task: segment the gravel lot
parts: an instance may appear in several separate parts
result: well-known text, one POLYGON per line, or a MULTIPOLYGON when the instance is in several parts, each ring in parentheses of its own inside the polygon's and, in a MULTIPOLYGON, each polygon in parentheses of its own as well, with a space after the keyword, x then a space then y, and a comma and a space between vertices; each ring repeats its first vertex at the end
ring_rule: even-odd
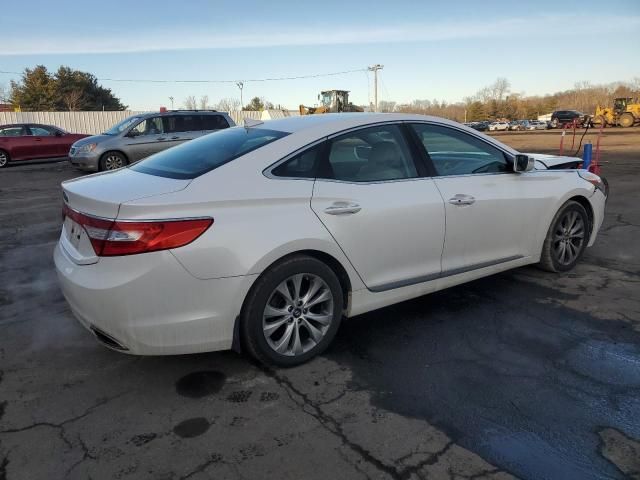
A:
MULTIPOLYGON (((344 478, 555 479, 640 478, 640 177, 640 129, 609 129, 603 139, 604 172, 612 191, 600 237, 575 271, 557 276, 528 267, 501 274, 345 321, 333 347, 320 358, 296 369, 267 370, 232 352, 170 357, 132 357, 104 349, 73 319, 57 286, 51 253, 60 229, 60 181, 80 175, 65 163, 12 167, 0 172, 0 479, 65 479, 344 478)), ((523 151, 557 153, 559 131, 496 133, 497 138, 523 151)))

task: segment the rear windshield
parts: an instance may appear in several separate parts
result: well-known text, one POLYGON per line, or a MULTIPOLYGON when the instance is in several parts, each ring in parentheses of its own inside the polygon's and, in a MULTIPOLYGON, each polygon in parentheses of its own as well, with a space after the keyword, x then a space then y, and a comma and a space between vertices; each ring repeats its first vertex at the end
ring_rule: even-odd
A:
POLYGON ((177 179, 192 179, 212 170, 230 161, 288 135, 286 132, 265 129, 236 127, 215 132, 158 153, 131 166, 132 170, 153 175, 177 179))

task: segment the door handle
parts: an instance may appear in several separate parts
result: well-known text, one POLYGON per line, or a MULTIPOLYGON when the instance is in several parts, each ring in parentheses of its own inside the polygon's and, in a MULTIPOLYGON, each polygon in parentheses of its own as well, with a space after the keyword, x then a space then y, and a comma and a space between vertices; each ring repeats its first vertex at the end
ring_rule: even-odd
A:
POLYGON ((178 136, 174 136, 170 137, 171 140, 175 140, 181 138, 178 136))
POLYGON ((164 136, 160 136, 155 139, 160 141, 162 140, 166 140, 166 137, 164 136))
POLYGON ((343 202, 336 202, 325 209, 324 212, 331 215, 341 215, 354 214, 360 211, 361 207, 357 203, 343 202))
POLYGON ((449 199, 449 203, 458 206, 471 205, 476 202, 474 197, 470 195, 460 194, 456 194, 455 196, 449 199))

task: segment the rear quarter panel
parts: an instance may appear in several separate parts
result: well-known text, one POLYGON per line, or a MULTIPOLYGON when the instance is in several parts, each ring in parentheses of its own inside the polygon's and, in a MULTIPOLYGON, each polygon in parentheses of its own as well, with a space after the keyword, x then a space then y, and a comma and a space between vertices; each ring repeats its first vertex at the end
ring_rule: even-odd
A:
POLYGON ((256 168, 250 158, 245 162, 232 162, 196 179, 184 191, 137 200, 123 204, 120 209, 119 218, 133 219, 150 218, 214 217, 214 225, 193 243, 171 251, 180 263, 195 277, 203 279, 219 278, 262 273, 268 266, 286 255, 303 250, 316 250, 330 255, 340 262, 349 275, 353 289, 364 287, 344 254, 310 208, 313 184, 311 180, 268 179, 262 173, 262 168, 256 168))

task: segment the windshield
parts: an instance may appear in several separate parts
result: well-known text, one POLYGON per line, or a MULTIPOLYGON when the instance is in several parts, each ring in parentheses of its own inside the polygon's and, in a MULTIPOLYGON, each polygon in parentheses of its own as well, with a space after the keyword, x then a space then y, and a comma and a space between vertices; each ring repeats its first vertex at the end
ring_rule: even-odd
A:
POLYGON ((256 128, 235 127, 216 132, 182 144, 176 147, 165 150, 133 165, 132 170, 153 175, 178 179, 192 179, 212 170, 239 157, 264 146, 287 135, 287 132, 256 128))
POLYGON ((108 130, 104 132, 104 134, 111 135, 117 135, 128 129, 132 125, 137 122, 141 120, 141 117, 136 116, 132 116, 125 119, 115 125, 108 130))
POLYGON ((322 92, 321 102, 323 106, 330 107, 332 103, 332 93, 330 92, 322 92))

